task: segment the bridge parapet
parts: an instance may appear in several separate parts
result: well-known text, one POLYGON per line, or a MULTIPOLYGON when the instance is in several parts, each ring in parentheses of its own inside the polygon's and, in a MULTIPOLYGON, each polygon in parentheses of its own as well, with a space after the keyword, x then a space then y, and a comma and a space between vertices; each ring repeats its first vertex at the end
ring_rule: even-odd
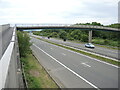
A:
POLYGON ((16 27, 19 28, 30 29, 28 28, 33 29, 33 28, 40 29, 44 29, 48 28, 55 29, 63 29, 61 28, 70 29, 83 29, 86 30, 84 29, 89 30, 87 29, 92 30, 102 30, 106 31, 104 30, 109 31, 120 31, 120 29, 116 28, 107 27, 101 26, 85 25, 81 25, 67 24, 16 24, 16 27))
POLYGON ((44 26, 69 26, 73 24, 16 24, 16 27, 31 27, 44 26))

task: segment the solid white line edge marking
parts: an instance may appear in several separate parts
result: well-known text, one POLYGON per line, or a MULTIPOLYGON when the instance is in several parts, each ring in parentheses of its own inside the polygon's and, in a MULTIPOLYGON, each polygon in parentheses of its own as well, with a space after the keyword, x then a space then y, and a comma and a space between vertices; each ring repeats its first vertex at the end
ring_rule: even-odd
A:
POLYGON ((106 56, 101 55, 96 53, 83 50, 79 49, 69 46, 62 44, 60 44, 60 45, 72 48, 78 50, 92 54, 106 58, 111 59, 115 61, 120 62, 119 60, 106 56))
MULTIPOLYGON (((58 47, 71 52, 75 53, 79 55, 84 56, 93 60, 106 64, 112 66, 116 68, 119 68, 119 66, 114 65, 100 60, 95 58, 93 58, 89 56, 79 53, 75 52, 76 51, 69 50, 65 48, 51 44, 47 42, 40 40, 43 42, 47 43, 56 47, 58 47)), ((65 46, 64 44, 63 46, 65 46)), ((69 47, 68 45, 67 47, 69 47)))
MULTIPOLYGON (((118 66, 105 62, 95 58, 93 58, 89 56, 79 53, 76 52, 71 50, 66 49, 62 47, 59 48, 61 48, 68 51, 75 53, 79 55, 84 56, 93 60, 106 64, 114 67, 119 68, 118 66)), ((72 48, 71 46, 70 48, 72 48)), ((57 47, 58 47, 58 46, 57 45, 57 47)), ((69 46, 68 45, 68 47, 69 47, 69 46)))
POLYGON ((68 70, 74 74, 78 77, 85 81, 85 82, 89 84, 93 87, 99 90, 101 90, 99 88, 84 78, 72 70, 62 63, 60 62, 52 56, 47 53, 39 47, 37 46, 38 45, 32 44, 40 50, 51 58, 58 63, 68 70))
MULTIPOLYGON (((61 45, 75 49, 89 53, 94 54, 98 56, 104 57, 105 58, 112 59, 112 60, 120 62, 118 59, 116 59, 106 56, 102 55, 92 52, 91 52, 84 50, 79 49, 69 46, 63 44, 59 44, 61 45)), ((39 38, 41 37, 38 36, 34 36, 39 38)), ((57 44, 58 44, 58 43, 57 42, 57 44)), ((87 49, 88 49, 88 48, 87 47, 87 49)))

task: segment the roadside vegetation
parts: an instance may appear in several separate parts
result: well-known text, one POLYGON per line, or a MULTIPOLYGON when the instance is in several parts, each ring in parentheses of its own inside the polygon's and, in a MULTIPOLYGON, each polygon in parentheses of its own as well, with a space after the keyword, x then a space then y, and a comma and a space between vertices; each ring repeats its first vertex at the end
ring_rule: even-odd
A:
POLYGON ((23 73, 24 77, 25 76, 24 78, 26 82, 27 80, 27 84, 28 88, 58 88, 58 86, 56 84, 49 75, 38 61, 34 56, 32 53, 31 49, 30 48, 31 44, 32 45, 29 41, 30 41, 30 39, 27 33, 18 31, 17 32, 19 47, 20 55, 20 59, 22 63, 22 67, 24 75, 23 73))
MULTIPOLYGON (((44 30, 37 32, 33 32, 33 34, 43 36, 45 36, 49 38, 53 37, 54 38, 59 38, 64 40, 64 41, 68 40, 75 41, 84 42, 88 42, 88 30, 71 29, 70 30, 66 29, 58 29, 60 30, 56 29, 44 29, 44 30)), ((103 45, 111 46, 115 47, 119 47, 118 40, 119 36, 119 32, 103 31, 94 31, 93 29, 93 34, 92 36, 93 40, 92 38, 92 43, 103 45)), ((105 26, 101 24, 96 22, 91 22, 93 23, 84 23, 86 24, 78 23, 74 25, 90 25, 101 26, 105 26)), ((120 24, 110 24, 112 25, 108 25, 105 27, 120 28, 120 24)))

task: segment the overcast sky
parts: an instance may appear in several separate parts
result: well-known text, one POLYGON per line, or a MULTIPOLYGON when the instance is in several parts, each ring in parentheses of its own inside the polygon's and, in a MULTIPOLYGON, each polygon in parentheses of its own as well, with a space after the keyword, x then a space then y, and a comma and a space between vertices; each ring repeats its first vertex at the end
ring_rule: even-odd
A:
POLYGON ((119 0, 0 0, 0 24, 9 23, 52 23, 63 24, 61 23, 70 24, 80 23, 95 22, 99 22, 105 25, 116 23, 118 22, 118 4, 119 0))

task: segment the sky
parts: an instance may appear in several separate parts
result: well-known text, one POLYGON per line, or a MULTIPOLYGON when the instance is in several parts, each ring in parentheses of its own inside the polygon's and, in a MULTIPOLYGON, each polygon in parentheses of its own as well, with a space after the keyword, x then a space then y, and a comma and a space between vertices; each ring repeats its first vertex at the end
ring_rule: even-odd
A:
POLYGON ((55 24, 68 24, 85 23, 98 22, 102 24, 107 25, 115 23, 118 23, 118 4, 119 0, 0 0, 0 24, 4 24, 9 23, 13 24, 20 23, 30 23, 55 24))

